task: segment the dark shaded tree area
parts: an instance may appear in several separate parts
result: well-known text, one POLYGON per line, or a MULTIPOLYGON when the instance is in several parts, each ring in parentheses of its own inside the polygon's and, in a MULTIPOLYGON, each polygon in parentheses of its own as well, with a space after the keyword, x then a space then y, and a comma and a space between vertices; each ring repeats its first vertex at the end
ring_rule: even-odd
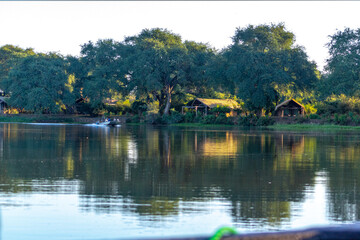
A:
MULTIPOLYGON (((244 111, 261 115, 271 113, 277 104, 290 97, 316 108, 318 102, 343 94, 349 97, 359 97, 360 59, 360 30, 345 29, 331 36, 328 45, 330 55, 324 74, 320 75, 315 63, 309 60, 304 48, 295 44, 295 35, 282 24, 257 25, 250 25, 244 28, 237 28, 232 38, 233 42, 226 48, 218 51, 207 44, 183 40, 181 36, 165 29, 144 29, 137 35, 125 37, 123 41, 108 39, 85 43, 81 48, 80 56, 63 56, 52 53, 44 54, 36 53, 31 49, 23 49, 10 45, 0 47, 0 87, 10 99, 10 103, 14 107, 31 112, 54 113, 63 112, 70 113, 81 112, 93 114, 102 114, 110 102, 117 102, 116 107, 120 113, 125 107, 120 104, 128 101, 127 110, 133 101, 149 111, 157 105, 156 111, 162 115, 169 115, 172 109, 179 110, 180 106, 196 97, 215 98, 231 98, 241 100, 244 104, 244 111)), ((134 113, 144 112, 137 109, 134 113)))

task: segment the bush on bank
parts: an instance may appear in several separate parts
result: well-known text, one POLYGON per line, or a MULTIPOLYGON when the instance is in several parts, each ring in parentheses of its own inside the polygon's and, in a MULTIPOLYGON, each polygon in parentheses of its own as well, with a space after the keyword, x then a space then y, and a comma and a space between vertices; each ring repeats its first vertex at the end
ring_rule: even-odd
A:
POLYGON ((225 112, 215 115, 212 114, 200 116, 200 115, 196 116, 195 113, 190 112, 186 112, 186 114, 182 114, 175 111, 171 111, 171 114, 162 116, 158 114, 144 114, 140 115, 138 114, 128 117, 126 121, 128 123, 145 123, 157 125, 162 125, 182 123, 198 123, 207 125, 208 124, 228 125, 251 126, 266 126, 271 125, 275 123, 274 119, 268 116, 260 117, 253 115, 234 117, 227 117, 225 112))

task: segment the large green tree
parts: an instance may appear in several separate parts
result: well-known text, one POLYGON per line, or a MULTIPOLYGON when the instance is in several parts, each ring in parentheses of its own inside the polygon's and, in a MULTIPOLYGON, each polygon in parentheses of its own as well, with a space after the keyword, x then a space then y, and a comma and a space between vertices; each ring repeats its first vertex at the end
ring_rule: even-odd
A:
POLYGON ((139 35, 127 37, 124 42, 125 47, 127 47, 126 56, 126 63, 128 83, 128 87, 134 90, 138 96, 144 96, 147 98, 154 98, 159 102, 160 112, 167 115, 171 107, 172 95, 180 89, 186 92, 190 89, 190 86, 200 86, 205 78, 205 66, 210 56, 213 55, 213 50, 204 44, 187 41, 183 42, 180 36, 165 29, 154 28, 156 29, 144 29, 139 35))
POLYGON ((329 54, 330 56, 325 67, 326 73, 321 85, 320 90, 324 95, 339 94, 345 94, 351 96, 360 96, 360 28, 355 30, 346 28, 342 31, 339 31, 330 37, 330 42, 326 45, 329 49, 329 54))
POLYGON ((264 110, 271 111, 281 98, 281 93, 285 88, 291 91, 301 90, 306 88, 310 88, 317 79, 316 72, 316 65, 308 60, 308 58, 303 48, 294 45, 295 39, 294 34, 286 30, 284 24, 272 25, 249 26, 245 28, 238 28, 233 38, 233 44, 222 52, 223 57, 222 64, 218 64, 225 70, 222 70, 224 77, 223 85, 233 87, 233 92, 243 99, 248 109, 252 110, 259 114, 264 110))
POLYGON ((124 91, 126 82, 125 73, 122 68, 123 66, 123 44, 122 44, 110 39, 105 40, 100 40, 95 43, 89 42, 83 45, 82 46, 80 58, 68 57, 70 64, 68 71, 74 75, 76 80, 75 85, 77 97, 88 98, 93 109, 102 109, 105 99, 114 97, 124 91))
POLYGON ((0 48, 0 87, 3 88, 2 82, 6 79, 8 75, 10 70, 15 66, 24 58, 31 55, 35 55, 35 53, 32 48, 27 49, 23 49, 19 47, 11 45, 5 45, 0 48))
POLYGON ((10 93, 10 98, 9 102, 11 106, 30 111, 41 113, 56 113, 66 108, 66 105, 71 105, 72 100, 73 100, 71 92, 71 81, 66 72, 66 63, 62 56, 54 54, 38 54, 40 55, 29 56, 25 58, 14 67, 10 71, 3 84, 6 91, 10 93))

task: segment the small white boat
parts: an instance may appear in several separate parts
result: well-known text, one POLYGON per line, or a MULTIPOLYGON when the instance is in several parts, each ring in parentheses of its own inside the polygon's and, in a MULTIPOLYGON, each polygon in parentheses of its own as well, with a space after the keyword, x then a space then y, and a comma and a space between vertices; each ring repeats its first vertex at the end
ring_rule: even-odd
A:
POLYGON ((97 125, 104 126, 114 126, 112 127, 120 125, 120 122, 117 120, 106 120, 102 122, 96 122, 97 125))

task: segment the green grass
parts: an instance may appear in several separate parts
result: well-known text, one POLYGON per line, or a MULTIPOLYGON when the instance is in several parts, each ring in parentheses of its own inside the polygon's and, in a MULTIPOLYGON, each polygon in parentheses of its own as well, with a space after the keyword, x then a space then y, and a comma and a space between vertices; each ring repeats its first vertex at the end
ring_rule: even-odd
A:
POLYGON ((219 127, 224 128, 224 127, 228 128, 232 128, 238 126, 236 125, 217 124, 211 124, 195 123, 175 123, 173 124, 169 124, 168 126, 186 127, 190 127, 205 128, 214 128, 219 127))
POLYGON ((77 122, 72 118, 53 116, 43 115, 39 115, 37 116, 0 116, 0 122, 5 123, 76 123, 80 124, 85 122, 77 122))
POLYGON ((276 124, 274 125, 266 127, 269 129, 280 130, 327 130, 325 131, 334 130, 360 130, 360 126, 346 126, 330 124, 318 125, 320 124, 276 124))
POLYGON ((0 118, 0 122, 8 122, 13 123, 11 122, 18 123, 16 122, 21 123, 31 123, 35 122, 34 119, 30 118, 22 117, 11 117, 1 116, 0 118))

